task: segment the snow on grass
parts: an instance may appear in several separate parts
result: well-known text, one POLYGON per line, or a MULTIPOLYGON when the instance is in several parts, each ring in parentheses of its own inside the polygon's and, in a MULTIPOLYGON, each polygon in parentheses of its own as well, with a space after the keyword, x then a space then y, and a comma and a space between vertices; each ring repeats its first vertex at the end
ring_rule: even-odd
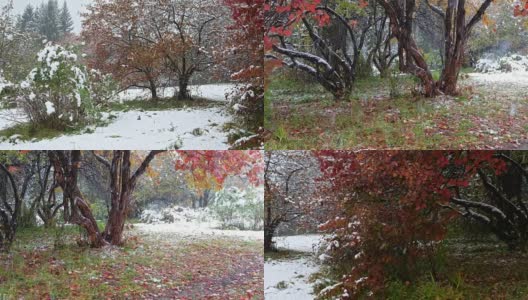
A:
MULTIPOLYGON (((216 150, 224 150, 229 148, 227 138, 228 132, 224 132, 222 125, 232 120, 222 108, 214 107, 212 108, 188 109, 164 111, 139 111, 115 112, 116 118, 108 126, 93 128, 93 133, 86 133, 60 136, 52 139, 35 141, 16 141, 16 145, 11 143, 11 139, 0 142, 0 149, 13 149, 14 145, 17 149, 34 150, 45 149, 49 150, 90 149, 110 150, 125 149, 145 150, 173 148, 177 145, 180 149, 193 150, 203 149, 216 150)), ((5 121, 0 117, 0 128, 5 128, 15 125, 14 121, 5 121)), ((16 111, 9 110, 9 113, 16 116, 16 111)))
POLYGON ((476 73, 469 73, 470 79, 478 84, 485 85, 492 88, 498 86, 502 88, 528 88, 528 56, 513 54, 508 56, 498 57, 491 55, 487 55, 483 58, 479 59, 475 67, 476 73))
POLYGON ((151 205, 151 207, 143 210, 140 216, 140 222, 148 224, 173 223, 178 222, 194 222, 203 223, 208 222, 208 226, 213 227, 219 226, 218 222, 213 221, 214 217, 211 211, 207 208, 202 208, 194 209, 177 205, 162 208, 158 205, 151 205))
POLYGON ((190 222, 180 221, 175 223, 165 224, 150 224, 140 223, 134 224, 134 227, 141 232, 152 234, 165 235, 165 234, 176 235, 183 237, 200 237, 204 238, 217 237, 231 237, 246 240, 263 240, 264 236, 263 231, 252 231, 230 230, 223 230, 212 228, 212 224, 208 222, 190 222))
POLYGON ((475 67, 476 71, 483 73, 496 73, 519 72, 524 72, 528 71, 528 56, 525 56, 517 54, 507 55, 509 56, 498 57, 493 54, 487 54, 482 58, 478 60, 475 67))
POLYGON ((314 299, 312 284, 308 281, 310 276, 319 270, 319 266, 316 262, 314 255, 322 241, 323 236, 318 234, 311 234, 309 235, 283 236, 275 239, 276 246, 279 250, 291 250, 306 253, 306 256, 292 259, 271 260, 271 259, 266 260, 264 265, 265 275, 264 283, 265 287, 265 299, 314 299))
MULTIPOLYGON (((230 84, 207 84, 205 85, 190 85, 189 89, 191 96, 205 98, 210 100, 219 101, 227 101, 226 94, 230 92, 234 87, 236 85, 230 84)), ((121 102, 140 99, 151 99, 151 94, 150 90, 146 89, 129 89, 122 92, 117 95, 117 100, 121 102)), ((173 87, 161 88, 157 95, 162 98, 169 98, 174 96, 177 88, 173 87)))
POLYGON ((28 121, 27 120, 20 110, 15 108, 16 109, 6 109, 0 110, 0 130, 8 128, 20 123, 24 122, 28 121))
POLYGON ((510 87, 524 87, 524 88, 528 87, 528 72, 516 71, 518 72, 500 73, 470 73, 469 75, 471 80, 475 81, 476 83, 489 85, 490 84, 506 85, 510 87))
POLYGON ((312 274, 318 271, 319 267, 309 258, 300 258, 290 261, 266 261, 264 265, 264 273, 265 299, 269 300, 280 299, 297 299, 301 300, 314 298, 312 291, 313 287, 308 281, 308 277, 312 274))
POLYGON ((151 207, 142 211, 140 218, 141 223, 136 224, 141 231, 162 234, 175 234, 185 236, 194 236, 209 237, 214 236, 219 237, 232 237, 251 240, 263 240, 263 231, 226 230, 218 229, 221 224, 215 217, 212 211, 208 208, 201 208, 195 209, 179 206, 175 206, 162 208, 157 205, 152 205, 151 207))
POLYGON ((282 236, 275 238, 276 247, 280 250, 281 249, 285 249, 309 253, 315 253, 320 245, 321 241, 322 241, 323 235, 317 234, 310 234, 306 235, 282 236))

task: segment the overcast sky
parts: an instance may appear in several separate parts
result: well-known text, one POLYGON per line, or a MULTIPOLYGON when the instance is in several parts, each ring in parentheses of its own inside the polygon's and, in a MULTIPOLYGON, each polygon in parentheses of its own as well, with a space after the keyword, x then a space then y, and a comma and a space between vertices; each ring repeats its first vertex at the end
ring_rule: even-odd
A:
MULTIPOLYGON (((74 32, 80 33, 81 28, 81 21, 80 12, 84 11, 84 6, 91 3, 93 0, 58 0, 59 3, 59 7, 62 7, 64 1, 66 1, 73 20, 75 24, 74 32)), ((34 7, 39 5, 43 2, 47 2, 49 0, 13 0, 14 6, 14 14, 20 14, 24 11, 25 7, 29 4, 33 5, 34 7)), ((0 5, 3 6, 9 2, 9 0, 0 0, 0 5)))

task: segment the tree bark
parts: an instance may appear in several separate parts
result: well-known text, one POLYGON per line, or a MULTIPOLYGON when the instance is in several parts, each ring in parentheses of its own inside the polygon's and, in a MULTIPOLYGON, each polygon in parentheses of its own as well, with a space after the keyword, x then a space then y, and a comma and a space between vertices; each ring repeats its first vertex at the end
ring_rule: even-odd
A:
POLYGON ((131 201, 131 195, 135 188, 138 179, 146 170, 150 163, 155 157, 155 156, 164 151, 151 151, 132 176, 131 173, 131 150, 125 151, 114 151, 114 155, 112 161, 110 170, 111 176, 111 206, 106 227, 103 235, 105 240, 112 245, 122 245, 123 241, 122 239, 123 235, 124 227, 131 201))
POLYGON ((75 150, 68 155, 65 151, 49 151, 50 160, 54 167, 54 177, 57 184, 63 189, 64 217, 65 221, 82 227, 86 230, 88 238, 92 247, 101 247, 108 244, 103 238, 101 234, 96 221, 91 212, 89 205, 83 198, 77 185, 78 171, 81 164, 81 151, 75 150))
POLYGON ((178 100, 187 100, 191 99, 191 97, 190 92, 188 88, 190 78, 191 77, 187 75, 183 75, 178 79, 179 87, 178 96, 178 100))
POLYGON ((457 91, 457 87, 458 75, 463 62, 464 50, 467 40, 472 29, 481 19, 492 0, 485 0, 480 6, 469 22, 466 22, 465 0, 448 0, 447 6, 444 11, 443 9, 427 2, 432 11, 441 17, 444 21, 445 41, 444 40, 445 59, 444 66, 439 80, 435 81, 421 52, 420 52, 412 35, 414 13, 415 15, 416 0, 405 0, 404 2, 393 0, 378 0, 378 3, 384 8, 386 13, 389 18, 392 33, 397 38, 399 45, 399 53, 400 67, 401 71, 413 74, 421 80, 423 88, 423 94, 427 97, 433 97, 440 94, 456 95, 457 91))
POLYGON ((157 87, 153 79, 149 78, 149 85, 152 97, 152 100, 156 101, 160 99, 159 98, 157 92, 157 87))
POLYGON ((273 239, 275 231, 276 228, 273 226, 267 226, 266 228, 265 226, 264 239, 264 251, 266 252, 275 250, 273 246, 273 239))

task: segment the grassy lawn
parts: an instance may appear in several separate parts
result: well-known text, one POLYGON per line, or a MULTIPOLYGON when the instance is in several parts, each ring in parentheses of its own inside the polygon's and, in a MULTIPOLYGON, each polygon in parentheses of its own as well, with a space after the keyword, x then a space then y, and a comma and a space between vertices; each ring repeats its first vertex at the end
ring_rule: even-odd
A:
POLYGON ((222 299, 230 298, 237 299, 247 295, 247 291, 251 290, 253 295, 252 299, 263 299, 262 282, 263 275, 262 264, 262 244, 258 242, 222 238, 163 240, 158 240, 150 236, 133 234, 128 238, 125 248, 107 247, 103 249, 91 249, 75 244, 80 234, 78 229, 72 226, 64 229, 63 238, 58 238, 59 229, 50 229, 36 228, 21 230, 10 254, 0 254, 0 298, 5 299, 135 299, 140 298, 191 299, 195 298, 222 299))
POLYGON ((528 254, 508 251, 502 244, 491 242, 479 242, 459 240, 446 240, 447 244, 444 250, 445 254, 445 269, 441 278, 436 282, 430 275, 426 275, 416 283, 391 282, 387 288, 387 299, 488 299, 528 299, 528 254))
MULTIPOLYGON (((446 240, 437 261, 437 280, 431 275, 427 262, 423 262, 423 268, 418 269, 419 275, 413 282, 405 282, 393 280, 388 282, 379 298, 394 300, 444 300, 481 299, 492 300, 501 299, 522 300, 528 298, 528 253, 509 252, 502 244, 490 240, 484 241, 458 240, 446 240)), ((338 279, 342 277, 330 269, 326 267, 312 276, 317 279, 314 288, 316 294, 329 285, 333 285, 334 280, 322 285, 316 284, 330 278, 338 279)), ((366 296, 360 299, 372 299, 366 296)))
POLYGON ((528 138, 528 103, 521 93, 512 93, 508 90, 489 91, 485 85, 476 85, 468 79, 461 80, 461 94, 457 97, 447 97, 443 96, 432 99, 425 99, 413 92, 417 87, 416 81, 406 75, 393 79, 370 78, 357 82, 352 95, 346 100, 337 102, 316 83, 306 83, 294 81, 280 73, 271 78, 266 96, 269 105, 266 117, 266 126, 272 133, 272 138, 267 144, 267 149, 382 149, 387 148, 402 149, 434 149, 477 148, 481 149, 507 147, 517 142, 524 143, 528 138), (515 115, 511 115, 512 107, 515 107, 515 115))

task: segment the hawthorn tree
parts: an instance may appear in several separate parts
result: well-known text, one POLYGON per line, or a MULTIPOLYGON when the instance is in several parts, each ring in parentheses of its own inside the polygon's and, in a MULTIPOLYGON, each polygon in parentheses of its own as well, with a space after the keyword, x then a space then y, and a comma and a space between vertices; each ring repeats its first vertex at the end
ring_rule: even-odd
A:
POLYGON ((369 30, 379 21, 380 15, 369 10, 376 7, 374 2, 360 1, 358 3, 349 1, 322 2, 318 0, 294 1, 272 1, 264 7, 267 12, 266 22, 267 34, 265 38, 266 48, 277 54, 267 53, 266 57, 282 65, 297 69, 310 75, 337 99, 342 99, 351 92, 354 83, 358 75, 358 69, 361 65, 363 51, 369 30), (305 37, 310 39, 311 44, 304 44, 305 37))
POLYGON ((24 198, 28 189, 29 184, 35 173, 35 164, 26 160, 23 153, 9 151, 0 152, 0 251, 8 251, 15 238, 16 232, 19 226, 20 217, 22 213, 24 198))
POLYGON ((490 153, 490 158, 477 163, 468 168, 465 157, 452 157, 444 172, 444 177, 457 181, 463 180, 462 184, 447 183, 452 187, 450 204, 444 207, 454 210, 462 216, 477 222, 481 224, 512 250, 528 251, 528 200, 524 192, 528 178, 528 170, 525 160, 525 153, 505 152, 499 152, 494 154, 490 153))
MULTIPOLYGON (((109 244, 116 245, 121 245, 124 226, 132 200, 132 194, 140 177, 147 172, 150 164, 157 155, 166 151, 152 151, 144 158, 137 157, 129 151, 112 151, 111 159, 96 153, 92 153, 100 163, 104 165, 110 175, 110 186, 111 192, 110 209, 105 228, 101 233, 88 202, 82 195, 78 186, 79 171, 82 165, 82 151, 74 151, 50 151, 49 156, 54 168, 54 179, 57 185, 63 190, 64 212, 65 221, 70 223, 79 225, 86 230, 90 245, 94 247, 101 247, 109 244), (132 172, 132 164, 137 161, 138 167, 132 172)), ((245 173, 250 181, 257 183, 262 181, 259 175, 262 169, 261 153, 257 151, 176 151, 167 153, 174 156, 175 170, 193 170, 196 180, 206 180, 211 177, 217 185, 221 186, 227 177, 233 174, 245 173)))
POLYGON ((43 166, 43 171, 38 173, 38 180, 37 182, 40 188, 40 192, 37 196, 33 205, 37 206, 36 207, 36 213, 42 221, 44 223, 44 227, 50 227, 54 226, 57 214, 58 214, 64 205, 64 201, 59 201, 57 198, 56 191, 55 191, 58 186, 54 180, 50 180, 52 176, 52 171, 51 173, 52 166, 50 162, 45 166, 43 166))
POLYGON ((368 52, 367 64, 372 63, 379 73, 382 78, 388 77, 390 74, 390 68, 395 60, 398 56, 392 41, 392 34, 390 30, 388 18, 379 5, 375 4, 371 13, 375 15, 373 29, 370 35, 367 45, 369 49, 368 52))
POLYGON ((221 33, 225 22, 225 7, 215 0, 202 1, 178 0, 119 0, 105 1, 99 0, 90 6, 85 18, 83 35, 94 44, 95 52, 92 63, 110 72, 123 82, 123 88, 134 86, 139 87, 148 87, 151 91, 153 98, 157 98, 156 89, 162 80, 174 80, 178 82, 178 99, 190 99, 189 84, 192 77, 197 73, 207 71, 213 64, 215 47, 219 44, 223 44, 224 38, 221 33))
POLYGON ((154 9, 151 13, 155 15, 149 24, 155 33, 154 38, 140 37, 153 42, 165 58, 168 70, 173 74, 178 82, 178 99, 190 99, 189 84, 192 77, 197 73, 207 71, 213 64, 215 47, 224 43, 222 32, 224 28, 226 9, 221 3, 215 0, 200 1, 184 0, 161 0, 153 5, 154 9))
POLYGON ((315 186, 313 179, 315 176, 313 175, 315 162, 308 152, 298 151, 291 151, 287 152, 277 151, 267 151, 265 157, 265 166, 264 173, 265 181, 264 185, 265 189, 264 237, 264 250, 269 251, 274 250, 273 243, 273 239, 279 226, 295 221, 298 221, 305 216, 312 206, 310 199, 310 193, 314 192, 315 186))
POLYGON ((112 192, 111 207, 106 226, 103 232, 100 231, 90 208, 89 203, 82 195, 79 189, 78 184, 79 170, 82 164, 82 155, 81 151, 75 150, 70 152, 66 151, 50 151, 49 156, 54 168, 54 177, 56 184, 63 190, 64 214, 65 221, 83 227, 86 231, 88 236, 89 242, 92 247, 100 247, 109 244, 118 245, 122 245, 122 234, 126 217, 127 209, 131 199, 130 197, 138 179, 146 170, 148 166, 155 156, 164 151, 151 151, 142 161, 137 169, 133 173, 131 170, 131 151, 113 151, 113 157, 111 163, 100 157, 100 161, 108 166, 111 176, 111 186, 112 192))
POLYGON ((519 212, 513 208, 492 189, 486 188, 494 197, 481 201, 462 199, 463 195, 475 195, 470 192, 466 194, 461 191, 473 184, 473 178, 480 175, 484 168, 489 168, 495 176, 502 176, 506 167, 505 159, 490 151, 383 151, 371 152, 319 151, 315 153, 319 161, 322 174, 321 179, 329 185, 321 190, 322 198, 337 201, 327 216, 327 221, 320 225, 320 229, 332 233, 326 253, 330 261, 342 266, 343 280, 333 287, 325 290, 326 296, 347 294, 354 298, 371 292, 381 296, 387 279, 395 277, 403 281, 412 281, 416 276, 418 260, 429 262, 432 276, 437 277, 437 268, 433 259, 437 243, 445 237, 447 226, 456 216, 461 215, 476 219, 483 223, 500 238, 499 230, 510 233, 513 227, 505 223, 522 224, 523 219, 518 216, 519 212), (497 201, 493 204, 488 200, 497 201))
POLYGON ((146 20, 148 20, 150 11, 146 9, 146 1, 140 0, 115 0, 113 1, 97 1, 88 7, 88 11, 84 16, 82 36, 87 40, 93 53, 88 59, 89 65, 93 68, 112 75, 120 84, 123 90, 132 87, 149 89, 153 100, 158 100, 157 90, 161 86, 164 67, 161 52, 155 44, 138 36, 145 36, 150 37, 154 35, 146 20))
POLYGON ((419 2, 415 0, 393 1, 376 0, 384 9, 389 18, 392 33, 399 43, 399 60, 400 70, 411 74, 419 78, 423 87, 423 95, 431 97, 441 94, 454 95, 457 91, 458 76, 463 63, 467 42, 475 25, 483 19, 486 11, 491 4, 493 0, 473 1, 448 1, 445 6, 440 2, 427 1, 429 8, 444 22, 444 63, 439 80, 435 80, 427 63, 424 55, 420 50, 413 35, 416 10, 419 2), (472 6, 476 8, 473 14, 467 13, 473 10, 472 6))
POLYGON ((30 153, 25 154, 24 160, 28 162, 25 167, 27 174, 32 175, 28 177, 28 182, 22 185, 21 195, 22 200, 22 211, 18 223, 20 227, 29 227, 37 225, 37 216, 41 217, 45 227, 51 227, 54 218, 45 218, 45 215, 39 215, 39 211, 47 205, 45 198, 51 191, 50 181, 51 167, 46 151, 33 151, 30 153))

